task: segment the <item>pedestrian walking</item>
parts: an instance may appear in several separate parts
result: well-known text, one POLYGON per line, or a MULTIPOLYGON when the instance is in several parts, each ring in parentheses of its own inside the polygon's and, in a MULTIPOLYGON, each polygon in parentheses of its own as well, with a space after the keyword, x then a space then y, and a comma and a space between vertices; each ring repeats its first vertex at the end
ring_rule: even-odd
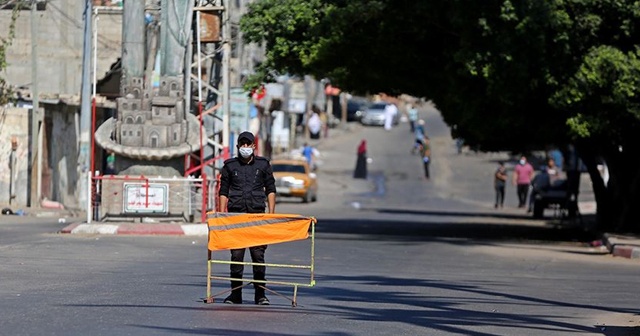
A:
POLYGON ((380 93, 381 99, 387 103, 384 110, 384 130, 389 131, 392 129, 394 121, 398 113, 398 109, 396 103, 397 105, 398 100, 396 96, 393 96, 386 93, 380 93))
MULTIPOLYGON (((238 137, 237 144, 238 156, 225 161, 221 173, 219 196, 221 211, 226 211, 234 213, 265 213, 265 202, 268 206, 268 213, 275 213, 276 188, 271 164, 266 158, 255 155, 255 138, 251 132, 242 132, 238 137)), ((230 304, 242 304, 242 283, 244 264, 230 264, 230 271, 232 293, 223 302, 230 304)), ((254 283, 254 302, 259 305, 270 305, 269 301, 265 294, 265 288, 263 284, 254 283)), ((264 255, 268 245, 249 247, 252 262, 260 264, 265 264, 264 255)), ((253 280, 266 280, 266 266, 253 265, 253 280)), ((246 249, 230 249, 232 262, 243 262, 246 249)))
POLYGON ((315 166, 315 159, 316 157, 314 148, 312 146, 305 142, 301 150, 301 153, 305 158, 308 164, 310 169, 314 170, 315 166))
POLYGON ((425 131, 424 127, 425 123, 423 119, 419 119, 416 126, 415 127, 414 132, 414 136, 415 140, 411 151, 411 154, 415 154, 415 152, 419 150, 423 143, 425 136, 425 131))
POLYGON ((321 135, 322 126, 322 122, 319 113, 318 114, 319 111, 315 105, 314 104, 314 108, 307 123, 308 128, 311 140, 312 139, 319 139, 321 135))
POLYGON ((427 180, 431 179, 430 178, 429 166, 431 162, 431 156, 430 139, 429 137, 425 135, 421 145, 420 148, 420 152, 423 164, 424 171, 424 175, 427 180))
POLYGON ((366 140, 363 139, 359 145, 357 149, 357 155, 356 166, 354 172, 354 178, 358 178, 365 179, 367 178, 367 149, 366 140))
POLYGON ((508 177, 504 163, 504 162, 500 161, 494 175, 495 202, 494 208, 499 208, 497 207, 503 208, 504 200, 505 193, 506 183, 508 177))
POLYGON ((329 123, 328 114, 326 111, 322 111, 319 113, 322 126, 322 137, 326 139, 327 137, 328 139, 329 123))
POLYGON ((409 123, 410 125, 410 131, 411 133, 415 133, 416 124, 418 120, 418 111, 415 105, 409 104, 407 107, 409 123))
POLYGON ((529 190, 530 185, 534 174, 534 170, 532 166, 527 162, 527 158, 523 155, 520 159, 518 164, 514 167, 513 181, 513 185, 515 185, 517 189, 518 201, 518 208, 522 208, 525 207, 529 190))

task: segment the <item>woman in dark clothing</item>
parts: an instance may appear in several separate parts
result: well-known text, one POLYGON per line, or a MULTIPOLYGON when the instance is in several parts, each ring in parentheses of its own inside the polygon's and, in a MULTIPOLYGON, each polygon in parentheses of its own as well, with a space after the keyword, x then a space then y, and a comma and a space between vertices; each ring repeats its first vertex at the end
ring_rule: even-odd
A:
POLYGON ((356 167, 354 173, 354 178, 358 178, 367 179, 367 158, 366 151, 367 153, 366 144, 366 140, 363 139, 358 147, 357 152, 357 156, 356 167))

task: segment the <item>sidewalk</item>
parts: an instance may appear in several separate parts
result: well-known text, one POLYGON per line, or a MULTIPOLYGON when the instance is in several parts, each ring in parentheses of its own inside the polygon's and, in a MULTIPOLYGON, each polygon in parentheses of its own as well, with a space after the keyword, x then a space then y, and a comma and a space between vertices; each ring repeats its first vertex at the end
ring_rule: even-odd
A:
POLYGON ((22 216, 29 217, 52 218, 71 218, 75 217, 82 218, 86 217, 86 213, 82 211, 67 209, 57 209, 38 207, 29 207, 19 206, 4 204, 0 204, 0 209, 10 209, 12 213, 8 214, 4 214, 0 215, 1 216, 22 216))

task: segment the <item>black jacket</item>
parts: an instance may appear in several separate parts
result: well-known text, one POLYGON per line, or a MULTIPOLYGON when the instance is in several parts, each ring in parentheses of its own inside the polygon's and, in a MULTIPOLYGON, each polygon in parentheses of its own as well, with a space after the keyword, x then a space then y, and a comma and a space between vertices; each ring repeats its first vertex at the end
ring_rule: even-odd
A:
POLYGON ((230 212, 253 213, 265 213, 265 208, 266 196, 271 193, 276 193, 275 180, 270 163, 266 158, 258 156, 254 156, 253 160, 247 164, 243 163, 239 158, 232 158, 225 161, 221 172, 220 189, 219 194, 228 198, 227 210, 230 212))

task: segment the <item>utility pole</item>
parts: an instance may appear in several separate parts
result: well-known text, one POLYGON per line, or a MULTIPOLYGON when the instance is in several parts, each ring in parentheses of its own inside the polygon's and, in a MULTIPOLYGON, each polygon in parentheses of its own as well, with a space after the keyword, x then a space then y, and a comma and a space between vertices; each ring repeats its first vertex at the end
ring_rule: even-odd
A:
POLYGON ((87 212, 91 210, 88 204, 89 176, 94 172, 89 172, 90 162, 90 138, 94 134, 90 134, 91 126, 91 75, 90 71, 91 67, 92 21, 92 0, 85 0, 84 17, 84 30, 82 68, 81 100, 79 156, 78 157, 77 168, 78 184, 77 197, 81 210, 85 207, 87 212))
POLYGON ((230 69, 231 47, 232 39, 231 33, 230 12, 229 14, 230 7, 228 3, 223 2, 224 7, 223 14, 223 28, 222 32, 223 40, 223 54, 222 75, 223 95, 222 93, 223 113, 223 155, 224 159, 229 158, 230 154, 229 145, 230 147, 230 69))
POLYGON ((32 97, 32 136, 36 136, 37 140, 32 142, 32 154, 34 149, 37 154, 35 159, 36 167, 36 184, 35 193, 31 192, 35 199, 31 200, 31 205, 40 205, 42 186, 42 172, 43 128, 43 119, 40 114, 39 107, 38 73, 38 68, 37 41, 38 35, 37 12, 37 4, 35 0, 32 0, 31 5, 31 37, 32 87, 31 91, 32 97), (35 147, 34 145, 37 141, 37 145, 35 147))

